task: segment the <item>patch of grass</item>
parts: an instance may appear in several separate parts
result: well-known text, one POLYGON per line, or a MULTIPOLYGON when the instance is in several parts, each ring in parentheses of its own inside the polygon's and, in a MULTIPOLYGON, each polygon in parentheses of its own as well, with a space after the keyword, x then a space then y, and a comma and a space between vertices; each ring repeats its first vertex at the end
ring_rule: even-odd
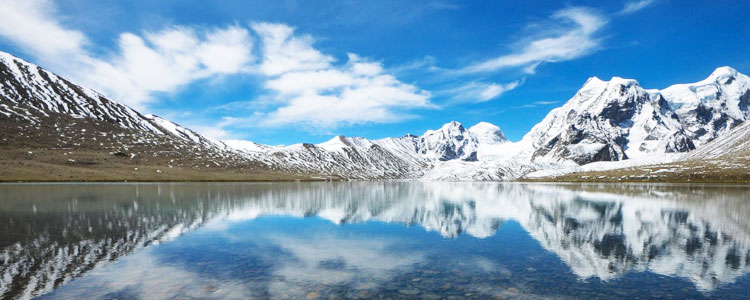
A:
POLYGON ((738 158, 725 158, 713 160, 693 160, 662 164, 626 168, 602 171, 579 172, 556 176, 537 178, 525 178, 521 181, 546 182, 663 182, 672 183, 676 182, 711 183, 750 183, 750 161, 744 157, 738 158))

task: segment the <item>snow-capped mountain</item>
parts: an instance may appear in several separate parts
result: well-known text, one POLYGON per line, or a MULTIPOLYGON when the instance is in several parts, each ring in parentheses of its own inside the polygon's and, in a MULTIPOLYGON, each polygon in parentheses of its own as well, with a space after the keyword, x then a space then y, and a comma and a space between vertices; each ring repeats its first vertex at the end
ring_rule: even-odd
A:
POLYGON ((507 138, 504 135, 498 126, 487 122, 481 122, 469 128, 468 130, 477 140, 480 145, 493 145, 500 144, 508 142, 507 138))
POLYGON ((373 140, 356 137, 337 136, 326 142, 318 144, 298 144, 287 146, 267 146, 245 141, 225 141, 226 144, 247 155, 277 168, 326 176, 336 176, 353 179, 384 178, 421 178, 425 172, 445 163, 457 161, 462 162, 476 162, 480 150, 508 142, 498 126, 483 122, 467 130, 460 123, 452 121, 435 130, 428 130, 422 136, 406 135, 402 137, 373 140))
POLYGON ((480 148, 501 144, 507 141, 498 127, 487 123, 481 123, 467 131, 459 122, 451 122, 436 130, 431 130, 420 136, 407 135, 402 137, 377 140, 338 136, 317 145, 304 143, 287 146, 268 146, 246 141, 216 141, 161 117, 148 114, 144 115, 124 105, 119 104, 92 90, 79 86, 44 69, 6 53, 0 53, 0 121, 7 130, 2 137, 4 141, 47 149, 104 150, 119 157, 145 159, 154 164, 164 164, 161 168, 180 166, 203 169, 216 167, 246 170, 258 169, 293 174, 353 179, 420 178, 437 164, 448 161, 475 162, 480 148))
POLYGON ((0 51, 0 113, 7 119, 13 119, 25 121, 31 124, 37 124, 42 123, 53 115, 71 117, 75 119, 105 123, 116 126, 124 130, 133 130, 145 135, 150 134, 161 136, 168 136, 208 147, 227 148, 223 143, 200 135, 195 132, 155 115, 143 115, 127 106, 117 103, 90 89, 75 84, 49 71, 6 53, 0 51))
MULTIPOLYGON (((8 54, 0 52, 0 137, 8 147, 39 149, 86 149, 97 153, 105 151, 118 157, 138 158, 140 163, 160 164, 159 173, 163 167, 184 167, 198 172, 217 167, 239 175, 263 172, 340 179, 507 180, 512 180, 531 172, 579 166, 593 162, 648 158, 653 163, 665 154, 687 152, 728 134, 750 116, 750 78, 728 67, 717 68, 707 79, 693 84, 675 85, 660 91, 643 89, 636 80, 614 77, 609 82, 592 77, 563 107, 554 109, 519 142, 509 142, 498 126, 483 121, 467 129, 458 122, 452 121, 435 130, 429 130, 420 136, 412 135, 374 140, 364 138, 337 136, 326 142, 318 144, 303 143, 286 146, 270 146, 241 140, 221 141, 212 139, 158 116, 142 114, 124 105, 119 104, 92 90, 79 86, 44 69, 8 54)), ((89 160, 83 166, 96 163, 89 160)), ((736 135, 748 135, 742 131, 736 135)))
POLYGON ((18 118, 26 120, 32 123, 39 123, 42 117, 48 117, 50 113, 64 114, 77 119, 87 118, 93 120, 116 124, 124 128, 151 132, 161 134, 161 130, 141 114, 130 108, 111 101, 95 91, 82 87, 39 67, 4 52, 0 52, 0 113, 8 118, 18 118))
POLYGON ((614 77, 609 81, 603 81, 595 77, 590 78, 572 99, 559 108, 553 110, 522 139, 530 149, 529 159, 537 161, 573 161, 580 165, 596 161, 612 161, 643 158, 667 153, 688 152, 728 132, 750 116, 750 78, 729 67, 722 67, 717 69, 706 79, 696 83, 675 85, 660 91, 643 89, 636 80, 614 77))
POLYGON ((564 105, 551 111, 545 119, 533 128, 524 138, 533 148, 532 160, 551 160, 568 159, 580 164, 584 164, 596 161, 612 161, 637 158, 656 153, 686 152, 695 148, 689 136, 683 129, 676 114, 671 110, 666 100, 657 93, 646 91, 634 80, 613 77, 609 82, 593 77, 564 105))
POLYGON ((476 150, 478 143, 477 139, 458 122, 453 121, 443 125, 439 130, 429 130, 422 135, 419 140, 418 153, 429 159, 436 159, 440 161, 444 161, 458 159, 468 161, 475 161, 477 155, 476 150))
POLYGON ((6 53, 0 52, 0 137, 3 155, 7 157, 17 157, 21 155, 33 165, 9 168, 5 175, 15 176, 30 169, 31 177, 13 177, 12 180, 36 180, 40 176, 54 180, 150 180, 154 178, 172 178, 199 179, 206 171, 229 172, 235 178, 254 176, 259 173, 278 175, 269 166, 250 158, 219 141, 201 135, 189 129, 155 115, 144 115, 127 106, 118 103, 94 91, 71 82, 49 71, 6 53), (82 168, 87 170, 81 175, 70 174, 82 168), (35 168, 35 164, 43 164, 43 168, 35 168))

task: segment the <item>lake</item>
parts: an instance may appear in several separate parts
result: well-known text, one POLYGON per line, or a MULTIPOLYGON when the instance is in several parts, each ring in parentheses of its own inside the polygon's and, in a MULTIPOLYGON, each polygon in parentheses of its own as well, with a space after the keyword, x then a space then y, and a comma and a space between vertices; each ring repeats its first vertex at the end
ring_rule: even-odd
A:
POLYGON ((0 298, 7 299, 364 299, 711 299, 750 299, 750 187, 721 185, 468 183, 386 182, 296 183, 132 183, 92 184, 0 184, 0 298))

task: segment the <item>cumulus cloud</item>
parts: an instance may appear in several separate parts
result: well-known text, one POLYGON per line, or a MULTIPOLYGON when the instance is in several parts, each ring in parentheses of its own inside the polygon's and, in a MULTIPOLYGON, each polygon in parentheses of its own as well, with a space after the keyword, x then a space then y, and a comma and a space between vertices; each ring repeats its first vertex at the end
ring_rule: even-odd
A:
POLYGON ((536 69, 541 63, 566 61, 577 58, 595 51, 601 45, 596 35, 607 22, 603 17, 585 8, 574 7, 561 10, 552 15, 552 20, 558 23, 556 28, 535 34, 538 38, 533 39, 521 43, 518 51, 487 60, 471 65, 463 70, 468 73, 487 72, 508 68, 522 68, 528 73, 534 73, 536 69))
POLYGON ((171 92, 196 80, 218 75, 243 72, 252 61, 252 40, 247 29, 237 26, 229 26, 225 28, 199 29, 184 27, 174 27, 155 32, 149 32, 141 36, 131 33, 123 33, 118 38, 118 50, 103 57, 94 56, 87 48, 88 40, 82 32, 66 28, 60 23, 53 3, 47 0, 36 0, 20 1, 0 0, 0 36, 16 44, 40 61, 44 65, 85 86, 94 88, 120 102, 141 110, 152 98, 154 92, 171 92))
POLYGON ((291 71, 317 70, 327 68, 334 60, 331 56, 325 55, 312 47, 314 41, 312 37, 307 35, 294 36, 294 29, 284 24, 264 23, 256 23, 252 27, 261 38, 264 58, 260 66, 261 71, 265 74, 270 76, 282 74, 291 71))
POLYGON ((33 54, 38 56, 79 55, 87 41, 85 35, 78 31, 65 29, 51 16, 55 14, 55 8, 49 0, 32 0, 24 1, 0 0, 0 35, 14 42, 21 47, 28 50, 33 54))
POLYGON ((350 53, 345 63, 336 64, 334 59, 314 48, 314 40, 308 35, 294 35, 294 29, 284 24, 259 23, 252 26, 261 38, 263 52, 260 64, 260 71, 267 76, 265 87, 273 95, 278 107, 271 111, 256 116, 264 126, 277 126, 291 124, 309 124, 319 128, 334 128, 341 125, 394 122, 410 117, 407 111, 411 109, 430 107, 429 93, 409 84, 400 81, 392 75, 386 73, 380 63, 367 60, 350 53))
POLYGON ((618 13, 620 14, 630 14, 641 10, 646 7, 650 5, 655 1, 653 0, 640 0, 638 1, 632 1, 625 3, 625 5, 623 9, 618 13))
POLYGON ((151 99, 151 94, 155 92, 172 92, 179 88, 196 80, 224 74, 233 74, 246 71, 252 59, 251 51, 252 41, 247 30, 237 26, 231 26, 224 28, 217 28, 200 32, 192 28, 182 27, 169 28, 158 32, 147 33, 142 37, 129 33, 121 34, 118 43, 120 52, 109 60, 92 60, 92 70, 84 75, 85 81, 94 86, 102 88, 109 95, 127 104, 139 104, 151 99))
MULTIPOLYGON (((66 28, 59 20, 54 4, 47 0, 33 0, 11 3, 7 0, 0 0, 3 9, 0 13, 0 36, 18 45, 45 66, 85 86, 93 88, 122 103, 142 110, 154 97, 154 93, 171 93, 197 80, 238 73, 251 73, 260 77, 268 94, 262 97, 269 108, 256 112, 254 116, 263 117, 259 125, 274 126, 305 123, 324 128, 334 128, 343 124, 355 124, 393 122, 409 117, 408 109, 431 106, 429 100, 430 94, 413 85, 402 82, 384 70, 381 64, 350 54, 346 62, 337 64, 333 56, 323 53, 314 47, 314 39, 308 35, 295 34, 295 29, 284 24, 254 23, 248 28, 237 25, 220 28, 201 28, 177 26, 140 34, 120 33, 115 51, 96 56, 87 48, 88 40, 82 32, 66 28), (262 59, 257 63, 252 55, 254 31, 260 43, 262 59)), ((225 135, 221 128, 211 126, 213 134, 225 135)))

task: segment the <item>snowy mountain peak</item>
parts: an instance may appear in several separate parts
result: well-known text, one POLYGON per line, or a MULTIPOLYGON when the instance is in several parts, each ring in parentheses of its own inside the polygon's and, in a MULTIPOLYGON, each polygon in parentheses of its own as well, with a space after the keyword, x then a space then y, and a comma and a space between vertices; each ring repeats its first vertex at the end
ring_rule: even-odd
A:
POLYGON ((451 127, 463 127, 461 123, 456 121, 450 121, 442 126, 442 128, 451 127))
POLYGON ((640 85, 637 80, 624 78, 615 76, 610 79, 609 84, 611 86, 616 85, 629 87, 632 86, 640 86, 640 85))
POLYGON ((349 147, 354 147, 357 145, 366 144, 370 144, 369 140, 362 138, 349 138, 342 135, 338 135, 325 142, 315 145, 329 151, 338 151, 344 148, 349 147))
POLYGON ((468 130, 477 140, 478 144, 495 144, 508 142, 507 138, 504 135, 498 126, 487 122, 480 122, 475 125, 469 128, 468 130))
POLYGON ((457 159, 473 161, 476 160, 476 147, 477 143, 475 138, 465 129, 461 123, 454 121, 444 124, 439 130, 429 130, 419 139, 419 150, 421 154, 430 159, 436 159, 441 161, 457 159))
POLYGON ((593 77, 588 78, 581 89, 591 88, 596 87, 603 85, 606 85, 606 82, 595 76, 591 76, 593 77))
POLYGON ((669 111, 668 105, 660 95, 653 95, 642 88, 636 80, 617 77, 612 77, 610 81, 602 81, 595 77, 591 77, 577 94, 561 107, 550 112, 546 118, 529 132, 523 139, 534 147, 531 160, 573 161, 578 164, 584 164, 595 161, 610 160, 620 160, 648 155, 653 153, 680 152, 691 150, 694 146, 685 135, 673 112, 669 111))
POLYGON ((727 66, 722 66, 724 67, 720 67, 716 68, 708 78, 709 80, 716 81, 717 79, 726 78, 731 78, 736 77, 739 73, 737 70, 731 67, 727 66))
POLYGON ((581 88, 578 93, 581 94, 586 94, 594 92, 599 93, 607 88, 611 88, 621 86, 627 87, 634 86, 640 86, 637 80, 624 78, 615 76, 610 79, 609 81, 605 81, 595 76, 588 79, 581 88))
POLYGON ((436 130, 428 130, 421 136, 423 137, 430 136, 436 134, 443 134, 453 136, 458 136, 463 134, 466 130, 460 122, 455 121, 451 121, 444 124, 440 129, 436 130))
POLYGON ((609 102, 627 98, 621 96, 628 94, 644 94, 645 92, 637 81, 633 79, 629 79, 618 77, 613 77, 608 81, 604 81, 596 77, 591 77, 586 82, 571 100, 575 100, 566 104, 566 107, 572 108, 579 111, 588 107, 597 106, 602 106, 609 102))

